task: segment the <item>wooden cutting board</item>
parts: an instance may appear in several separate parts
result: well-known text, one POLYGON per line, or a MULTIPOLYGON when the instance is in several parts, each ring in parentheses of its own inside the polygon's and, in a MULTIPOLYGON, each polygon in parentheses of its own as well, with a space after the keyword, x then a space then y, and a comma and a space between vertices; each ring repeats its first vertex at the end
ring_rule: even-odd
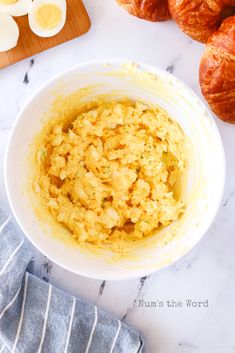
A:
POLYGON ((67 18, 66 23, 61 32, 54 36, 49 38, 43 38, 39 37, 33 33, 30 29, 28 21, 28 16, 16 17, 15 19, 19 26, 20 34, 18 43, 16 47, 6 52, 0 53, 0 68, 2 68, 15 63, 45 50, 75 38, 84 34, 89 30, 91 23, 89 17, 83 4, 81 0, 67 0, 67 18))

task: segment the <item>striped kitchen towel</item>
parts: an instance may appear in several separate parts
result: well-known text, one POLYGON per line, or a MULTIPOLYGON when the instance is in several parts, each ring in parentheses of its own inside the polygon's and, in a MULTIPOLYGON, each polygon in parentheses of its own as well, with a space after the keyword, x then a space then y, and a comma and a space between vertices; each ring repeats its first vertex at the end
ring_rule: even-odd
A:
POLYGON ((43 281, 27 271, 28 266, 32 258, 32 251, 11 219, 6 217, 2 209, 0 207, 0 353, 128 353, 143 353, 143 342, 138 331, 98 308, 64 292, 43 281))

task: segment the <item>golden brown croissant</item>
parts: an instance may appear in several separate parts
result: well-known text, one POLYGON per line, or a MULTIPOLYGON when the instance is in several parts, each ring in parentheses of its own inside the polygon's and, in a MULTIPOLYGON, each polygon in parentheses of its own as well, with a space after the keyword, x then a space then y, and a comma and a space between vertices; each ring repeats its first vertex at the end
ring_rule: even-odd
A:
POLYGON ((151 21, 165 21, 171 18, 171 17, 168 6, 168 0, 117 0, 118 4, 122 5, 129 13, 140 18, 151 21))
POLYGON ((169 0, 169 7, 172 17, 184 32, 194 39, 202 42, 206 42, 212 33, 217 30, 223 19, 234 14, 235 14, 235 0, 169 0))
POLYGON ((201 61, 199 76, 202 92, 205 98, 216 115, 223 120, 231 123, 235 123, 235 15, 225 19, 218 30, 211 35, 206 46, 206 49, 201 61))

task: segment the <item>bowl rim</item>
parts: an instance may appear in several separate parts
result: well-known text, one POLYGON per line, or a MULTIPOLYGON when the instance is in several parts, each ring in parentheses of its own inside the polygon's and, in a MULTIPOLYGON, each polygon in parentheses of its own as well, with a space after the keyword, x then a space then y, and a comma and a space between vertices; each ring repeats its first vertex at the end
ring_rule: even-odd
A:
POLYGON ((7 197, 12 213, 24 235, 38 251, 47 257, 57 265, 71 272, 81 276, 98 280, 127 280, 150 275, 158 271, 166 268, 174 264, 191 252, 194 247, 199 243, 206 234, 213 223, 215 219, 222 202, 222 198, 224 194, 226 178, 226 162, 224 146, 220 132, 212 113, 206 104, 199 95, 198 95, 186 84, 182 80, 168 72, 154 65, 144 63, 140 61, 109 58, 110 59, 101 59, 88 61, 74 65, 61 71, 54 75, 41 85, 27 98, 17 115, 9 134, 4 157, 4 181, 7 197), (24 225, 19 218, 12 199, 8 179, 8 160, 10 147, 13 140, 13 136, 19 122, 23 115, 25 110, 40 93, 52 83, 67 75, 67 74, 80 69, 97 65, 103 65, 108 64, 120 66, 128 63, 137 64, 137 67, 143 71, 167 77, 172 80, 172 78, 181 84, 191 95, 196 97, 199 102, 205 109, 212 122, 221 154, 221 164, 220 166, 222 175, 220 189, 218 195, 218 202, 213 215, 207 222, 204 229, 204 232, 199 233, 199 236, 185 248, 183 252, 172 258, 172 261, 157 268, 153 266, 147 270, 142 271, 138 269, 133 273, 124 273, 121 275, 112 276, 112 274, 107 275, 95 274, 90 270, 79 269, 72 268, 72 266, 61 264, 57 258, 51 254, 49 255, 28 233, 25 229, 24 225))

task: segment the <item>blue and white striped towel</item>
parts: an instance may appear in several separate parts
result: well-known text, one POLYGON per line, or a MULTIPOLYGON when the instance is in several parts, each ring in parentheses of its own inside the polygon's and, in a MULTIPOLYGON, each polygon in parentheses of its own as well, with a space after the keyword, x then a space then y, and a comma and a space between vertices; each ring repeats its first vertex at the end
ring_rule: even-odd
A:
POLYGON ((127 353, 143 353, 143 342, 138 331, 98 308, 63 292, 26 271, 32 257, 32 252, 29 246, 24 240, 14 224, 5 215, 0 207, 0 353, 127 353))

